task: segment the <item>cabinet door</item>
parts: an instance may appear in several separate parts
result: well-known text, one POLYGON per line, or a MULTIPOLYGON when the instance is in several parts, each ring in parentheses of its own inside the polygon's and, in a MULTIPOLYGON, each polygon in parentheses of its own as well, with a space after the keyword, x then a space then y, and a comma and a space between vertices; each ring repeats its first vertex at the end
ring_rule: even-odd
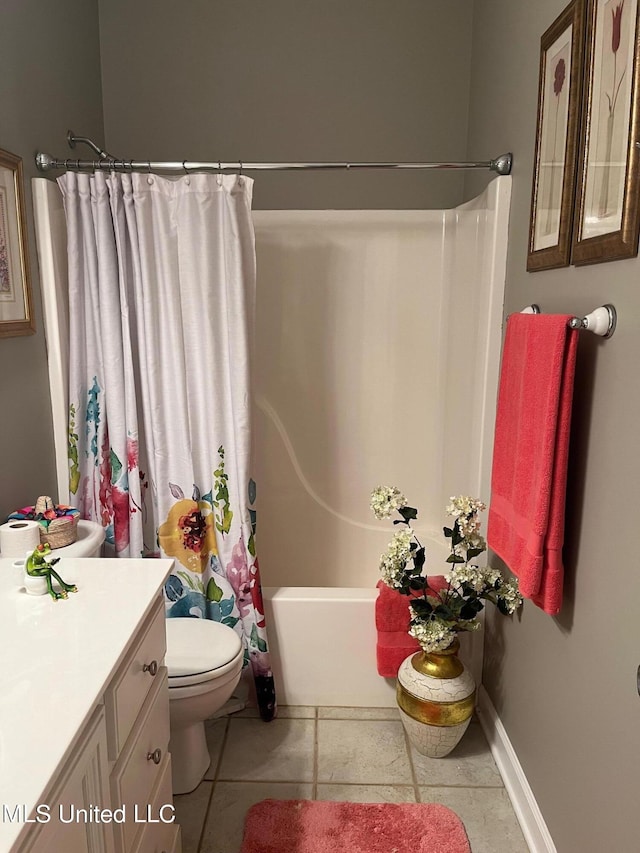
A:
POLYGON ((104 822, 96 812, 109 807, 109 795, 107 745, 104 709, 101 705, 78 741, 77 749, 70 762, 63 771, 59 782, 45 801, 50 807, 50 821, 39 826, 32 844, 28 842, 23 849, 26 853, 109 853, 114 853, 112 824, 104 822))

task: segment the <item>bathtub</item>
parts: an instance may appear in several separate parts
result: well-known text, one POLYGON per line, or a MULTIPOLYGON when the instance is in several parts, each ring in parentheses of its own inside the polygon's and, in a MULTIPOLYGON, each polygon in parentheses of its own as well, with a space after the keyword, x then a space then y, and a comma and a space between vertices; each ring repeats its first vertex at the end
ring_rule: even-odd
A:
POLYGON ((360 588, 281 587, 263 587, 263 593, 269 642, 279 705, 313 705, 371 707, 395 707, 395 679, 381 679, 376 670, 376 638, 374 611, 377 589, 360 588))
MULTIPOLYGON (((376 637, 374 609, 378 591, 373 588, 284 587, 263 587, 263 594, 267 627, 278 702, 282 705, 312 705, 362 707, 395 707, 395 679, 385 679, 378 675, 376 664, 376 637)), ((461 635, 461 659, 471 667, 478 685, 481 677, 481 651, 477 643, 471 644, 471 635, 461 635)))

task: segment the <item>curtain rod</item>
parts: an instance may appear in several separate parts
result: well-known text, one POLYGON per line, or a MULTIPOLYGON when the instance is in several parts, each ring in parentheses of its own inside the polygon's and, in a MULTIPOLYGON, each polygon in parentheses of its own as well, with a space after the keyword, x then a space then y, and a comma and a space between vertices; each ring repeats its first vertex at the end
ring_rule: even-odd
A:
POLYGON ((99 160, 57 159, 47 153, 37 152, 35 159, 37 167, 40 171, 60 169, 73 170, 99 170, 123 172, 139 171, 148 172, 193 172, 197 171, 238 172, 261 170, 279 171, 283 170, 392 169, 412 169, 417 170, 436 169, 488 169, 500 175, 509 175, 512 167, 512 153, 507 153, 489 161, 469 162, 408 162, 402 163, 380 162, 275 162, 269 163, 208 161, 159 161, 123 159, 113 157, 88 138, 77 136, 70 130, 66 137, 71 148, 78 142, 88 145, 98 156, 99 160))

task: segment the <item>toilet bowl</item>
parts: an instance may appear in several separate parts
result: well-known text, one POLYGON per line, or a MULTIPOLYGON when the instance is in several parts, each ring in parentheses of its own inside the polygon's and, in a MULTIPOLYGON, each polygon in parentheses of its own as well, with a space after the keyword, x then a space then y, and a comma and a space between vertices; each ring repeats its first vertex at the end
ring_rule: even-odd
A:
POLYGON ((184 617, 166 619, 167 650, 165 660, 168 671, 170 710, 170 748, 172 763, 172 785, 174 794, 187 793, 195 789, 202 780, 210 764, 210 758, 206 741, 204 722, 223 706, 232 694, 240 679, 244 654, 241 640, 234 630, 223 624, 205 619, 184 617))

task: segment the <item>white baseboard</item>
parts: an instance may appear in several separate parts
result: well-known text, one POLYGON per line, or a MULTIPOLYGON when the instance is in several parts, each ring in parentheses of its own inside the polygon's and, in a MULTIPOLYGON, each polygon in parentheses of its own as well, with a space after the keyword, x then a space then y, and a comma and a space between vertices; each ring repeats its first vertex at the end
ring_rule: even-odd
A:
POLYGON ((480 686, 479 690, 478 715, 493 756, 501 775, 526 841, 532 853, 557 853, 556 848, 512 744, 492 702, 484 687, 480 686))

